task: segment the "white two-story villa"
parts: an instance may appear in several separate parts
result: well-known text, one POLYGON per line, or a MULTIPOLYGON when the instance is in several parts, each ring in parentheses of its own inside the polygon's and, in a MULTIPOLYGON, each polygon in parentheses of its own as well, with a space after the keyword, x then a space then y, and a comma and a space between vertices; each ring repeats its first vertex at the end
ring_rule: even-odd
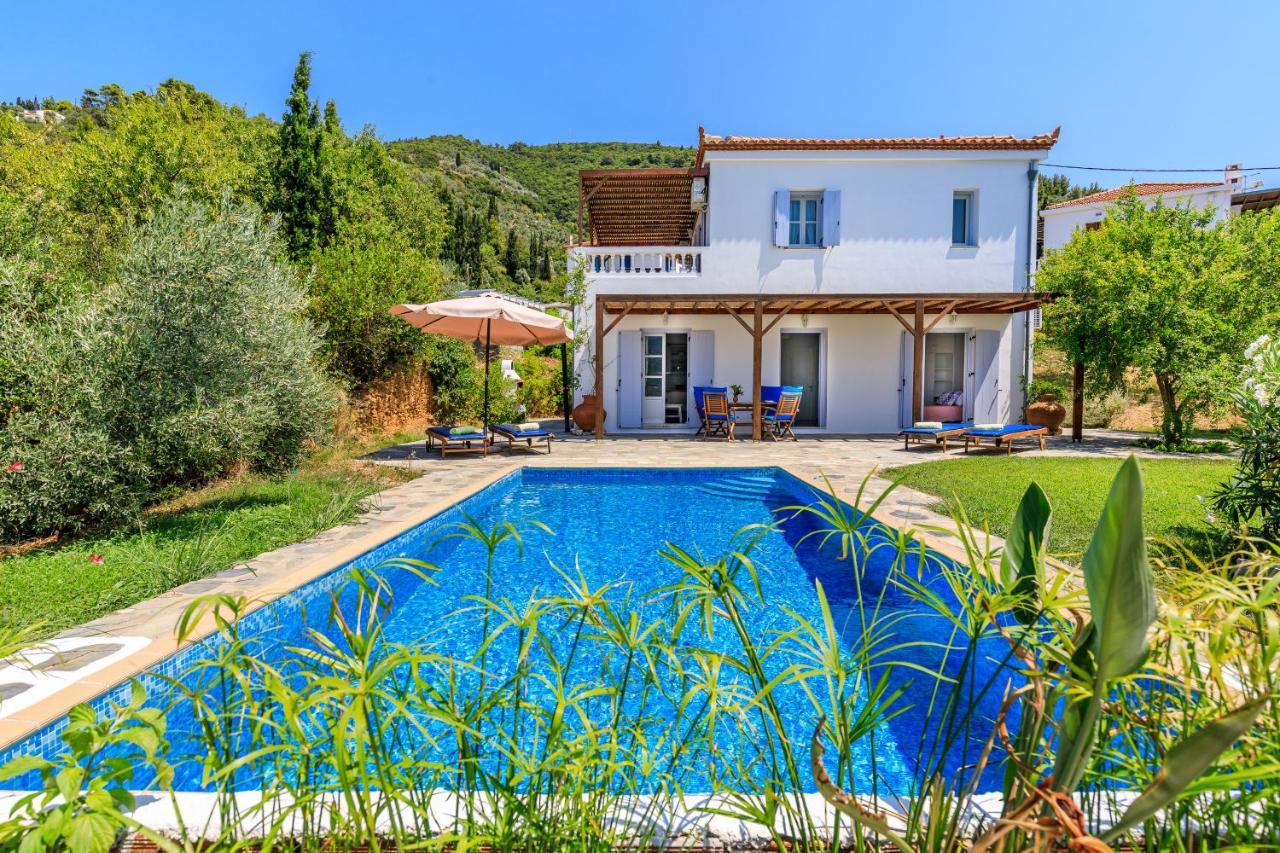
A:
MULTIPOLYGON (((587 293, 575 326, 587 338, 575 365, 580 395, 596 393, 608 415, 598 432, 695 431, 693 387, 742 385, 744 400, 759 401, 761 385, 798 385, 804 388, 797 433, 886 433, 924 417, 926 408, 942 403, 957 405, 966 420, 1007 423, 1021 419, 1023 379, 1030 373, 1029 314, 1044 298, 1031 291, 1035 247, 1037 167, 1057 140, 1057 132, 1026 138, 999 136, 874 139, 794 139, 706 135, 700 128, 698 153, 692 169, 585 170, 580 176, 579 237, 569 261, 587 269, 587 293)), ((752 415, 759 436, 759 408, 752 415)))

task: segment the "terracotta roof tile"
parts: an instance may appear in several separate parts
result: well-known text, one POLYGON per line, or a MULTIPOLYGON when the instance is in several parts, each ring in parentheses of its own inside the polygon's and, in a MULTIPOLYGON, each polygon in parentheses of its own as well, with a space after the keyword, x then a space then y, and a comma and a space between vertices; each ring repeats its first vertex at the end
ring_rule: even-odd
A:
POLYGON ((1094 203, 1118 200, 1132 187, 1138 196, 1160 195, 1223 185, 1221 181, 1209 181, 1207 182, 1157 182, 1135 183, 1050 205, 1044 209, 1049 210, 1094 203))
POLYGON ((708 134, 700 126, 698 154, 695 163, 701 167, 705 151, 826 150, 1044 150, 1051 148, 1058 139, 1060 127, 1051 133, 1024 138, 1007 135, 876 138, 812 139, 773 137, 723 136, 708 134))

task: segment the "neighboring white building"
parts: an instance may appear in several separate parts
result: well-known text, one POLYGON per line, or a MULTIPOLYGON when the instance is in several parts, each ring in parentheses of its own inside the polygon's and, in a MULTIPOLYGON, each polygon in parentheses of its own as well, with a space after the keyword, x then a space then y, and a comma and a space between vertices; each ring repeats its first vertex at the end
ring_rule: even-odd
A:
POLYGON ((47 123, 59 124, 65 121, 65 116, 57 111, 49 109, 38 109, 34 110, 24 110, 14 115, 17 120, 33 123, 47 123))
POLYGON ((587 293, 575 327, 592 342, 578 351, 579 398, 599 387, 608 431, 694 431, 693 386, 741 384, 753 400, 756 385, 804 385, 800 432, 889 433, 916 419, 939 398, 959 394, 964 417, 984 422, 1019 420, 1022 408, 1022 380, 1030 365, 1027 312, 1040 303, 1030 288, 1035 252, 1037 167, 1057 140, 1057 132, 1026 138, 999 136, 821 140, 703 135, 693 169, 588 170, 580 176, 580 234, 569 263, 587 265, 587 293))
POLYGON ((1159 200, 1168 205, 1190 206, 1198 208, 1213 206, 1216 220, 1232 215, 1234 195, 1242 192, 1244 175, 1239 166, 1227 166, 1222 180, 1203 182, 1157 182, 1135 183, 1048 206, 1042 211, 1043 225, 1043 247, 1045 251, 1058 249, 1065 245, 1076 231, 1098 227, 1116 201, 1132 189, 1150 208, 1159 200))

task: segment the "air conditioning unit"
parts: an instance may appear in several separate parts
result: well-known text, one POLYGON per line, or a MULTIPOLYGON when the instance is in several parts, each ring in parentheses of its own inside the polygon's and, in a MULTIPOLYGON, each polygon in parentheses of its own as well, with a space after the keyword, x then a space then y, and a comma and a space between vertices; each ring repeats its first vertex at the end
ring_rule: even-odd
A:
POLYGON ((691 184, 690 209, 696 211, 704 211, 707 207, 707 181, 705 177, 695 177, 691 184))

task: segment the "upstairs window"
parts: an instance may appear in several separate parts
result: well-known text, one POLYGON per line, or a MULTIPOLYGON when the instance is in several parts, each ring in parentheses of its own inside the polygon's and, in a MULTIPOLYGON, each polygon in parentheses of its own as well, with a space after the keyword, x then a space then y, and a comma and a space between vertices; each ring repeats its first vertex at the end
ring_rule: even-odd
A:
POLYGON ((820 225, 820 193, 812 192, 791 192, 789 204, 789 227, 788 242, 790 246, 800 247, 820 245, 821 230, 820 225))
POLYGON ((837 246, 840 242, 841 218, 841 192, 838 188, 818 191, 780 189, 775 191, 773 198, 773 244, 780 248, 825 248, 837 246))
POLYGON ((953 193, 952 218, 952 245, 970 247, 976 245, 974 222, 975 194, 971 191, 958 191, 953 193))

